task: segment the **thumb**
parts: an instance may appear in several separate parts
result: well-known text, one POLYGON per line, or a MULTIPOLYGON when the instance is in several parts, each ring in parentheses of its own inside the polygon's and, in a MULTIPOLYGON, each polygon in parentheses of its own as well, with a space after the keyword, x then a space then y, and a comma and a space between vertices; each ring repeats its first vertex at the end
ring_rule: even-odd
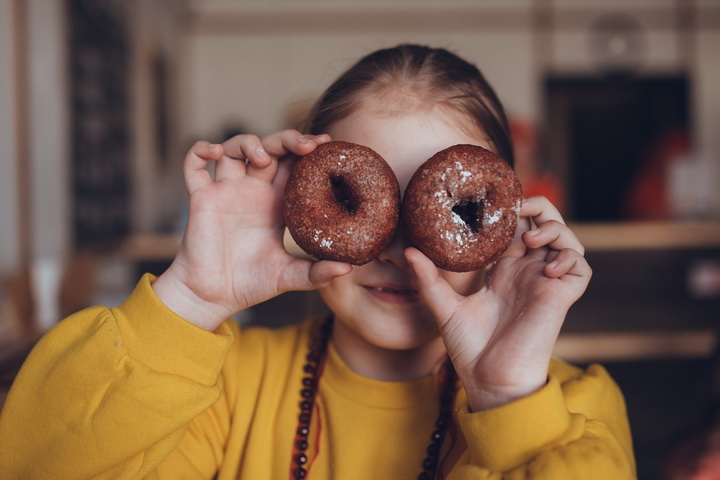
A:
POLYGON ((284 291, 312 290, 320 288, 326 285, 335 278, 348 274, 352 271, 352 265, 347 263, 323 260, 319 261, 312 261, 300 259, 293 259, 288 266, 287 272, 285 276, 286 281, 283 286, 284 291))
POLYGON ((440 276, 438 269, 424 254, 414 247, 411 247, 405 250, 405 256, 412 269, 415 279, 416 285, 422 298, 437 320, 442 324, 451 317, 454 311, 462 298, 445 279, 440 276))

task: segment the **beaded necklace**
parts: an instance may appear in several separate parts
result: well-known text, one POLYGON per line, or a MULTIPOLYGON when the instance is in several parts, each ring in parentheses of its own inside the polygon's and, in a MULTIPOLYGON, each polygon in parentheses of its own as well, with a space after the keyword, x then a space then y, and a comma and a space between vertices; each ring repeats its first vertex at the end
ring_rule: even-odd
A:
MULTIPOLYGON (((307 466, 308 458, 306 454, 311 421, 319 382, 323 368, 329 339, 332 331, 332 319, 330 315, 310 337, 309 349, 303 369, 302 388, 300 392, 301 399, 299 404, 300 410, 295 438, 291 463, 290 476, 291 480, 300 480, 305 479, 308 473, 307 466)), ((427 455, 421 465, 422 470, 418 476, 418 480, 431 480, 435 478, 441 448, 444 437, 451 419, 453 405, 457 388, 457 376, 451 362, 447 359, 445 363, 445 368, 440 397, 440 407, 434 430, 430 436, 430 442, 426 450, 427 455)))

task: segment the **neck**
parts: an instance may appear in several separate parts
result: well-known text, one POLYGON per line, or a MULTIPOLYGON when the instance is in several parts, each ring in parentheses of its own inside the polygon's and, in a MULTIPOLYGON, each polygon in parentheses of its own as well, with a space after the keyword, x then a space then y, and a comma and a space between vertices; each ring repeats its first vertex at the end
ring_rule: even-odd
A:
POLYGON ((335 348, 342 359, 352 371, 365 377, 383 381, 404 381, 418 379, 438 372, 447 356, 442 340, 439 336, 429 342, 417 347, 406 349, 392 349, 378 346, 367 341, 351 330, 344 322, 335 320, 331 339, 335 348))

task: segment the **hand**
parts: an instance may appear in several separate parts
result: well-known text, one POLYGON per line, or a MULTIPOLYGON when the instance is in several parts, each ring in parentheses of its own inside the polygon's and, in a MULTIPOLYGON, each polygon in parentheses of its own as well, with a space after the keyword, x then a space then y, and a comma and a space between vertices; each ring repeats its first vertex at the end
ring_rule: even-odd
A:
POLYGON ((492 268, 482 289, 468 296, 461 296, 445 281, 431 261, 416 249, 408 249, 406 255, 413 268, 421 295, 437 320, 444 343, 467 393, 471 410, 477 411, 505 404, 538 390, 546 383, 548 366, 556 340, 569 308, 584 292, 591 276, 591 270, 583 256, 584 248, 564 222, 556 208, 544 197, 525 199, 521 212, 527 226, 531 218, 537 227, 531 230, 525 227, 520 242, 516 242, 492 268))
POLYGON ((289 290, 303 290, 319 288, 335 277, 350 272, 351 265, 325 261, 314 262, 295 258, 288 254, 283 245, 282 198, 285 184, 292 166, 291 155, 305 155, 330 139, 327 135, 305 136, 295 131, 288 130, 270 135, 262 140, 252 135, 239 135, 220 145, 197 142, 187 154, 184 165, 185 182, 190 198, 187 226, 179 252, 168 270, 157 279, 153 287, 159 298, 177 314, 203 328, 212 331, 230 315, 289 290), (209 161, 216 161, 215 180, 206 169, 209 161))

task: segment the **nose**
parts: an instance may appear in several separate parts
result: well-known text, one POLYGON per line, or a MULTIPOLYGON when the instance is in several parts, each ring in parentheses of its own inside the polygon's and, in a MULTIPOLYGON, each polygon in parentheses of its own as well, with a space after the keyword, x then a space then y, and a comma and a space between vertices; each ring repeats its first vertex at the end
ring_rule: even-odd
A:
POLYGON ((397 268, 404 268, 408 266, 407 262, 404 255, 404 250, 408 245, 408 241, 402 227, 398 227, 391 241, 386 248, 382 251, 378 257, 378 260, 386 264, 394 266, 397 268))

